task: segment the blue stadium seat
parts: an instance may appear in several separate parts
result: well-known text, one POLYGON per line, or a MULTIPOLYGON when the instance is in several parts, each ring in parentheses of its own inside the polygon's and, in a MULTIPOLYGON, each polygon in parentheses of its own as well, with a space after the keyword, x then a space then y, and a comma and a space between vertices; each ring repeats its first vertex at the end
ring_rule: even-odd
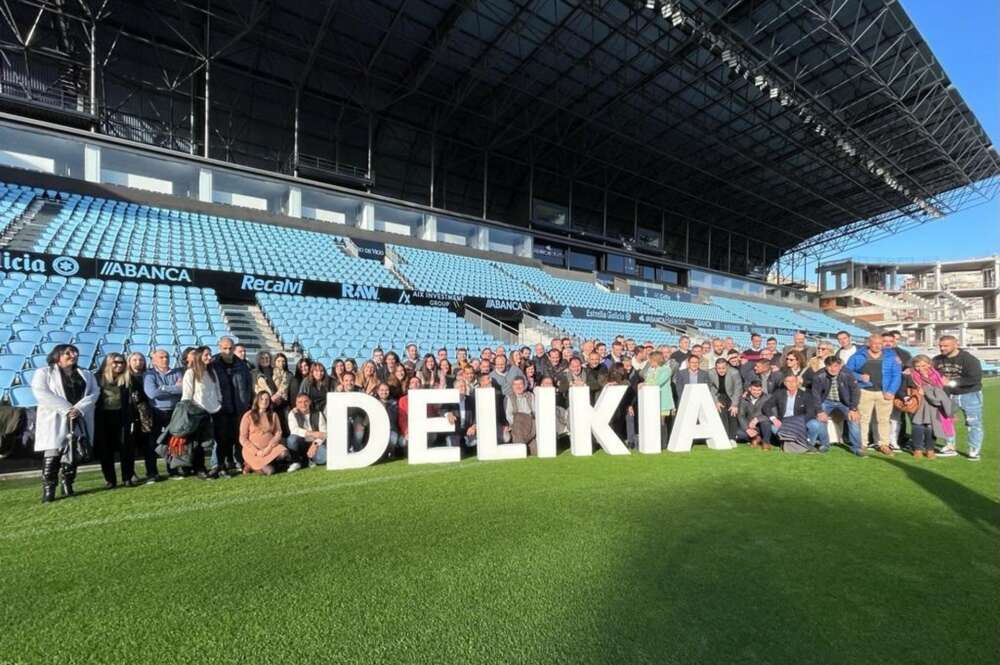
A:
MULTIPOLYGON (((36 329, 32 329, 30 330, 24 330, 18 331, 16 337, 20 340, 36 343, 42 341, 42 333, 36 329)), ((24 320, 24 317, 19 317, 23 320, 24 320)))
POLYGON ((393 350, 402 356, 406 343, 413 342, 423 349, 436 349, 442 346, 453 348, 460 346, 475 350, 488 346, 497 346, 499 342, 447 309, 441 308, 309 297, 259 294, 257 298, 262 311, 279 337, 287 343, 297 339, 304 350, 310 357, 328 360, 339 355, 361 358, 369 356, 373 347, 378 346, 385 351, 393 350), (347 325, 376 333, 365 339, 339 339, 334 331, 329 334, 311 332, 315 330, 343 331, 347 325))
POLYGON ((67 343, 71 342, 73 338, 73 333, 64 330, 49 332, 45 335, 45 340, 49 342, 60 343, 67 343))
POLYGON ((18 386, 13 388, 9 392, 9 398, 12 406, 26 408, 37 407, 37 402, 30 386, 18 386))
POLYGON ((34 375, 37 370, 36 368, 29 369, 23 370, 18 373, 18 380, 20 385, 25 385, 30 386, 32 379, 34 375))
POLYGON ((34 353, 36 346, 35 342, 19 340, 12 340, 6 344, 8 353, 13 355, 28 356, 34 353))
MULTIPOLYGON (((223 217, 197 214, 100 198, 87 199, 66 199, 60 211, 40 232, 34 242, 34 251, 198 268, 243 272, 263 272, 274 275, 332 281, 347 281, 374 286, 399 287, 399 283, 385 265, 349 255, 344 248, 344 239, 324 233, 291 228, 277 228, 270 225, 223 217), (232 251, 230 240, 235 236, 245 240, 241 251, 232 251), (187 246, 191 251, 178 253, 178 246, 187 246), (308 252, 308 260, 302 261, 302 252, 308 252)), ((169 291, 169 286, 162 289, 121 289, 133 293, 143 293, 147 303, 149 295, 169 291)))

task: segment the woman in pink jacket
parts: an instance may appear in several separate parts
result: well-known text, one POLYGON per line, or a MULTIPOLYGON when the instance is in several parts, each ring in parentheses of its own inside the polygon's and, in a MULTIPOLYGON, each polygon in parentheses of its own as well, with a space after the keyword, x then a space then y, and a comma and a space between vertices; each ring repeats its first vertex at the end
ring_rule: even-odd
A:
MULTIPOLYGON (((282 442, 282 431, 279 419, 272 406, 270 393, 266 391, 259 391, 256 396, 252 408, 241 418, 239 439, 244 451, 244 462, 243 473, 247 474, 256 471, 270 476, 275 471, 274 462, 289 459, 289 454, 282 442)), ((289 471, 297 470, 297 465, 289 466, 289 471)))

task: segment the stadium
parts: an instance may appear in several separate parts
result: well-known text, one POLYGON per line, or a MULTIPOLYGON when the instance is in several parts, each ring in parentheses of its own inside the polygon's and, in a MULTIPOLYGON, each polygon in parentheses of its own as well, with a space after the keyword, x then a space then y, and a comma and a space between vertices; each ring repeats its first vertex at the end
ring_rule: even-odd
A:
POLYGON ((993 662, 1000 648, 998 563, 1000 500, 997 458, 998 248, 971 245, 968 260, 872 261, 852 253, 934 221, 994 201, 1000 182, 1000 154, 898 0, 325 0, 318 2, 259 0, 0 0, 0 498, 6 604, 2 662, 749 662, 993 662))

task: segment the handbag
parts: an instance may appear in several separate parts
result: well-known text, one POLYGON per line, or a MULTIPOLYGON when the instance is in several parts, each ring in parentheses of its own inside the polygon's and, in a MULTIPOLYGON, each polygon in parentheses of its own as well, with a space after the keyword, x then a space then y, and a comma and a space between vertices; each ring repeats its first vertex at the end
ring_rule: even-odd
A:
POLYGON ((153 416, 148 402, 136 400, 134 403, 136 412, 138 416, 137 423, 141 432, 147 434, 151 433, 153 430, 153 416))
POLYGON ((921 407, 923 400, 922 396, 918 388, 912 387, 907 387, 905 396, 902 398, 897 397, 893 399, 893 404, 896 409, 900 411, 911 415, 916 413, 921 407))
POLYGON ((86 426, 82 416, 71 421, 70 431, 64 444, 62 450, 63 459, 64 463, 77 465, 89 461, 93 456, 93 446, 86 431, 86 426))

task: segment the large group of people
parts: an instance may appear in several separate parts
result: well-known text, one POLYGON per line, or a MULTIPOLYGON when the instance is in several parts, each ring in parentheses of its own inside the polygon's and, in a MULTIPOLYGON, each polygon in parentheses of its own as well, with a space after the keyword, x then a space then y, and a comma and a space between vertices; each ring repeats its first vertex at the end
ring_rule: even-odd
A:
MULTIPOLYGON (((473 451, 477 440, 475 388, 494 387, 499 438, 535 449, 534 388, 543 385, 557 389, 557 432, 565 433, 570 386, 586 386, 593 404, 607 385, 625 385, 625 393, 609 424, 629 447, 637 445, 637 397, 640 384, 659 387, 662 444, 666 447, 675 410, 685 390, 698 383, 707 386, 730 439, 759 449, 823 453, 831 448, 831 431, 862 459, 870 447, 891 456, 907 441, 914 458, 955 457, 956 415, 962 410, 968 432, 968 460, 978 460, 983 439, 981 366, 952 336, 940 337, 938 356, 911 355, 898 345, 899 333, 873 334, 860 346, 843 330, 835 340, 809 345, 805 333, 796 334, 791 345, 779 349, 776 339, 753 334, 748 348, 738 349, 732 338, 717 338, 698 343, 684 336, 675 347, 617 337, 609 342, 555 338, 549 346, 484 348, 476 355, 462 348, 423 353, 411 343, 402 355, 376 348, 368 360, 338 359, 331 366, 303 357, 291 368, 284 353, 259 352, 251 363, 244 347, 223 336, 215 353, 207 346, 186 349, 174 366, 167 352, 159 348, 149 355, 107 353, 95 375, 78 365, 79 351, 71 344, 58 344, 48 356, 48 365, 33 376, 32 389, 37 401, 35 451, 43 453, 43 502, 54 501, 59 484, 62 496, 73 496, 77 466, 92 453, 100 464, 107 489, 189 477, 216 479, 238 474, 291 472, 327 461, 325 407, 329 392, 364 392, 379 400, 390 416, 389 458, 406 455, 410 393, 417 389, 456 388, 459 402, 435 407, 455 428, 432 443, 473 451), (136 476, 136 455, 143 457, 145 478, 136 476), (158 472, 161 458, 165 464, 165 477, 158 472)), ((349 450, 365 446, 369 423, 362 410, 349 410, 346 424, 349 450)))

